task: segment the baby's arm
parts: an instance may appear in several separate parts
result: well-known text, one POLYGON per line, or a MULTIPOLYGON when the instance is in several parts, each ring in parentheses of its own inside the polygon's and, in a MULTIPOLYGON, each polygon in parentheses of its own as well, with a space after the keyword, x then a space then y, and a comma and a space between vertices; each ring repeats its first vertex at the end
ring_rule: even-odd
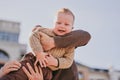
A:
POLYGON ((73 63, 74 55, 74 49, 76 48, 72 47, 70 47, 68 48, 67 46, 65 54, 61 57, 57 58, 52 57, 48 58, 50 57, 46 58, 48 59, 48 64, 51 66, 49 66, 52 70, 63 69, 69 68, 72 64, 73 63), (57 63, 56 61, 57 59, 57 63))
POLYGON ((41 41, 41 37, 39 33, 40 29, 35 29, 37 30, 34 30, 30 36, 29 41, 32 51, 34 52, 37 58, 36 63, 35 61, 35 65, 39 60, 41 67, 46 67, 46 63, 47 61, 45 57, 46 54, 43 52, 43 48, 40 41, 41 41))
POLYGON ((29 40, 30 46, 34 53, 36 54, 44 51, 43 50, 41 43, 40 42, 41 37, 40 39, 39 28, 38 30, 32 31, 31 36, 30 34, 29 40))
POLYGON ((63 57, 59 58, 58 59, 58 68, 61 69, 69 68, 72 64, 74 59, 74 49, 76 48, 72 47, 70 47, 66 49, 66 52, 63 57))

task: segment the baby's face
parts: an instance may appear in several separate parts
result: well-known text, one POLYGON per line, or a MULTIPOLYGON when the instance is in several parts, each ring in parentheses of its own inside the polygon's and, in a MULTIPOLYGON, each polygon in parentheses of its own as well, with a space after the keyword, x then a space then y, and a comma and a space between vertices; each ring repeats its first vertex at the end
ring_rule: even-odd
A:
POLYGON ((67 33, 71 32, 71 31, 73 27, 73 16, 69 14, 62 13, 58 13, 58 14, 55 20, 55 25, 53 26, 55 26, 53 30, 55 34, 59 35, 63 35, 67 33))

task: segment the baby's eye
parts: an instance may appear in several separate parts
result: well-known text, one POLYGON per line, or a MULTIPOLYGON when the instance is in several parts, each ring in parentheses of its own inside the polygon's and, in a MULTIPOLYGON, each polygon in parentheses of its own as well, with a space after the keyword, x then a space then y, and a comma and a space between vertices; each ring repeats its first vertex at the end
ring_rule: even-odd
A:
POLYGON ((67 26, 70 24, 65 24, 67 26))
POLYGON ((57 22, 57 24, 61 24, 61 22, 57 22))

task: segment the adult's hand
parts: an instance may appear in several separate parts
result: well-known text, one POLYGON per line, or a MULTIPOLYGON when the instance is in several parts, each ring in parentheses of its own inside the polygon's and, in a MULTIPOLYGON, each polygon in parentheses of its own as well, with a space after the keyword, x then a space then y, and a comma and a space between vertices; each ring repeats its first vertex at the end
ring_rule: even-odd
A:
POLYGON ((34 67, 35 67, 35 72, 29 63, 27 63, 27 67, 28 67, 29 71, 24 66, 22 68, 25 73, 28 76, 29 80, 43 80, 43 74, 42 71, 39 65, 39 67, 36 66, 35 64, 34 67), (30 71, 30 72, 29 71, 30 71))
POLYGON ((11 62, 7 62, 0 70, 0 77, 1 77, 9 73, 9 72, 18 70, 21 66, 21 64, 17 61, 9 61, 11 62))

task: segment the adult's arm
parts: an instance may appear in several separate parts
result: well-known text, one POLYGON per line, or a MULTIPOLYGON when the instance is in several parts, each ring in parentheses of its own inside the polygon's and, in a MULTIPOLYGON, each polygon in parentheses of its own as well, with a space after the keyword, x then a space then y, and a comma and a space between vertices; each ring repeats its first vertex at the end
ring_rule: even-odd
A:
POLYGON ((21 64, 17 61, 10 61, 6 63, 0 70, 0 78, 9 73, 12 71, 17 71, 21 66, 21 64))
MULTIPOLYGON (((72 46, 77 47, 84 46, 88 43, 91 38, 91 36, 89 32, 82 30, 75 30, 67 34, 60 36, 55 36, 53 39, 46 35, 44 35, 44 38, 46 38, 46 41, 42 43, 46 46, 44 47, 50 49, 54 47, 63 48, 70 46, 74 47, 72 46)), ((33 29, 33 31, 38 29, 42 26, 39 25, 35 25, 37 26, 33 29)))
MULTIPOLYGON (((69 46, 74 47, 78 47, 83 46, 87 44, 91 38, 90 32, 89 34, 87 31, 81 30, 75 30, 67 34, 60 36, 55 36, 52 38, 45 34, 40 34, 44 36, 41 38, 44 38, 44 41, 41 41, 42 45, 42 47, 46 50, 50 50, 52 48, 56 47, 61 48, 65 48, 69 46)), ((39 27, 35 28, 37 29, 38 28, 39 30, 39 27)))
MULTIPOLYGON (((28 78, 31 78, 27 76, 23 70, 22 66, 23 67, 24 66, 29 72, 29 69, 26 63, 29 63, 30 64, 32 69, 35 70, 34 64, 36 60, 36 57, 32 54, 34 53, 29 52, 31 53, 26 54, 23 58, 20 63, 21 63, 21 68, 20 66, 19 70, 15 71, 13 71, 5 75, 0 77, 0 80, 28 80, 28 78)), ((45 80, 52 80, 49 78, 53 78, 51 77, 52 75, 51 70, 47 68, 46 69, 42 68, 41 68, 44 73, 43 76, 45 80)), ((40 64, 37 64, 37 68, 39 65, 40 64)), ((31 76, 33 74, 32 72, 31 76)), ((34 74, 33 77, 35 76, 34 74)))
POLYGON ((69 46, 73 46, 78 47, 83 46, 87 44, 91 38, 91 36, 87 31, 81 30, 77 30, 73 31, 65 35, 61 36, 55 36, 54 38, 54 42, 56 47, 63 48, 69 46))

